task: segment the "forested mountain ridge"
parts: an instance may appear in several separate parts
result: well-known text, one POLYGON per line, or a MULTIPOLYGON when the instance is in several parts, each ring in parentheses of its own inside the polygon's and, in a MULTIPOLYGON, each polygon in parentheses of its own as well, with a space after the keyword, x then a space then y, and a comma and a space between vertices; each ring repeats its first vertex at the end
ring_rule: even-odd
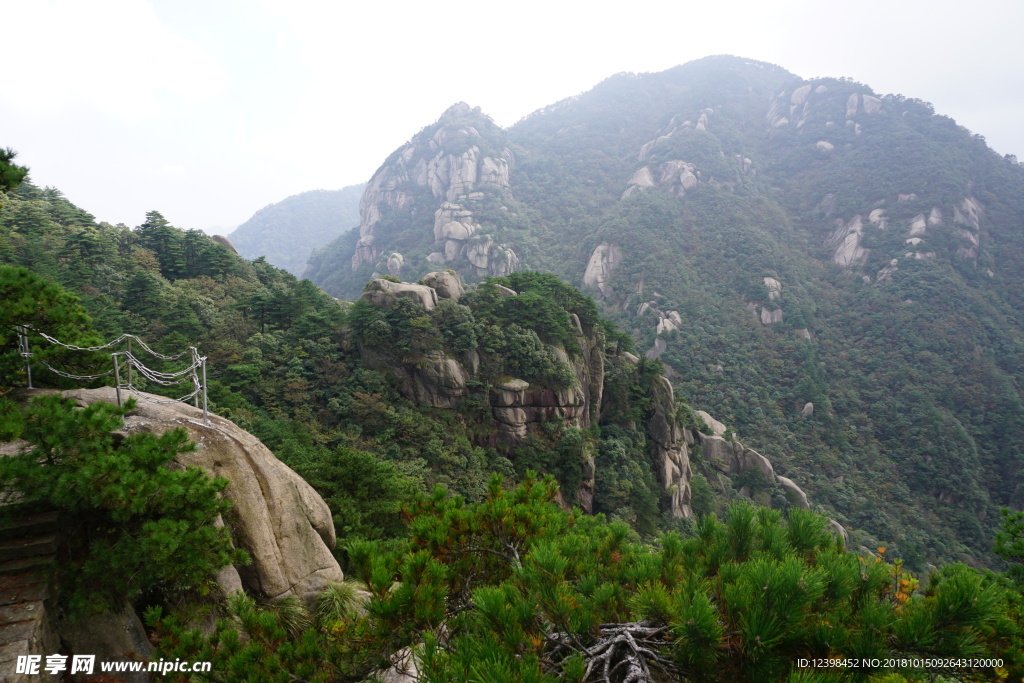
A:
MULTIPOLYGON (((1022 664, 1019 570, 1000 576, 953 564, 930 574, 926 591, 885 547, 855 555, 832 532, 763 457, 736 442, 734 430, 693 412, 667 384, 660 362, 629 353, 633 340, 601 316, 594 302, 550 273, 515 272, 463 289, 454 272, 434 271, 414 285, 388 275, 369 282, 354 303, 341 302, 263 261, 249 262, 200 232, 178 230, 154 210, 136 229, 99 223, 53 190, 21 184, 0 216, 0 440, 24 437, 20 455, 0 461, 4 488, 58 507, 98 537, 77 536, 75 551, 60 562, 57 609, 66 614, 131 602, 145 614, 156 658, 213 662, 211 672, 189 675, 200 680, 362 680, 414 667, 428 680, 582 680, 597 669, 636 672, 637 681, 801 678, 800 657, 982 657, 954 669, 965 680, 1019 675, 1022 664), (229 483, 198 471, 172 472, 160 463, 189 447, 183 433, 156 442, 118 429, 139 416, 102 402, 80 411, 63 399, 17 406, 9 389, 24 382, 24 362, 12 326, 18 323, 54 332, 66 342, 87 346, 125 331, 138 332, 167 354, 195 342, 209 359, 211 411, 251 431, 316 489, 330 508, 348 581, 329 584, 321 594, 257 606, 266 589, 224 600, 210 577, 224 563, 245 564, 245 555, 228 547, 227 530, 208 523, 219 515, 237 532, 231 506, 217 492, 229 483), (534 468, 555 474, 557 480, 537 481, 534 468)), ((75 358, 109 367, 109 355, 52 349, 31 332, 32 358, 77 370, 75 358)), ((996 546, 999 555, 1014 563, 1024 557, 1022 520, 1009 516, 996 546)), ((663 337, 686 327, 679 310, 648 303, 663 337)), ((40 371, 34 381, 59 388, 72 381, 40 371)), ((911 681, 928 674, 913 662, 900 669, 911 681)), ((332 537, 322 515, 313 526, 325 543, 332 537)), ((136 375, 135 385, 175 395, 136 375)), ((868 673, 903 680, 885 666, 868 673)), ((844 672, 828 671, 815 679, 842 680, 844 672)), ((180 411, 198 422, 200 410, 186 406, 180 411)), ((782 287, 765 283, 769 301, 782 287)), ((622 262, 608 244, 608 263, 622 262)))
POLYGON ((312 252, 328 243, 357 224, 359 219, 358 204, 364 185, 354 185, 338 190, 315 190, 294 195, 260 209, 247 221, 236 228, 229 236, 241 255, 249 259, 264 256, 268 262, 291 273, 297 277, 301 277, 312 252))
POLYGON ((716 56, 654 74, 619 74, 588 92, 540 110, 505 131, 465 104, 454 107, 389 158, 368 185, 360 228, 318 253, 309 275, 336 295, 353 296, 375 270, 413 280, 432 269, 453 268, 470 282, 506 268, 552 271, 600 296, 602 309, 630 330, 639 349, 667 364, 679 395, 723 421, 795 479, 868 546, 885 542, 914 566, 949 558, 986 563, 998 505, 1024 505, 1019 480, 1024 429, 1020 381, 1024 333, 1021 316, 1024 169, 924 103, 898 95, 883 96, 847 78, 802 79, 774 65, 716 56))

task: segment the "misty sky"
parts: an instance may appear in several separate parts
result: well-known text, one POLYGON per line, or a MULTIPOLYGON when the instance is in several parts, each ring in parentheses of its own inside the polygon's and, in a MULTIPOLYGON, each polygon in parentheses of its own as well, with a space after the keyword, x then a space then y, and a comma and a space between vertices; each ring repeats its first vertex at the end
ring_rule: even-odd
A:
POLYGON ((456 2, 360 2, 229 0, 0 0, 6 66, 0 84, 0 146, 14 148, 36 184, 55 186, 99 220, 138 226, 147 210, 160 210, 175 226, 228 232, 265 205, 305 190, 337 188, 366 181, 388 154, 456 101, 467 101, 506 127, 536 109, 588 89, 615 72, 655 72, 711 54, 730 54, 775 63, 801 76, 848 76, 878 91, 923 99, 988 141, 997 152, 1024 158, 1024 61, 1018 53, 1024 6, 1019 0, 890 0, 835 3, 828 0, 596 3, 521 0, 516 3, 456 2))

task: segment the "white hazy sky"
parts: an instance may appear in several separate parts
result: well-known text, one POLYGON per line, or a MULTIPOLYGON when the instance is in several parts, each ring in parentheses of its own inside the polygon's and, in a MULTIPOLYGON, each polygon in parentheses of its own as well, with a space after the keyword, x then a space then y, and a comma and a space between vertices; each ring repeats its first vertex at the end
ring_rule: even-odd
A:
POLYGON ((146 211, 158 209, 176 226, 228 232, 263 206, 304 190, 337 188, 366 181, 387 155, 456 101, 467 101, 506 127, 537 108, 589 89, 613 73, 658 71, 711 54, 730 54, 775 63, 801 76, 849 76, 877 91, 922 98, 987 140, 998 153, 1024 155, 1024 60, 1019 56, 1024 3, 1019 0, 862 0, 842 3, 824 0, 610 3, 521 0, 515 3, 406 1, 380 3, 303 0, 0 0, 5 65, 0 84, 0 146, 14 148, 36 184, 59 187, 70 200, 105 221, 139 225, 146 211))

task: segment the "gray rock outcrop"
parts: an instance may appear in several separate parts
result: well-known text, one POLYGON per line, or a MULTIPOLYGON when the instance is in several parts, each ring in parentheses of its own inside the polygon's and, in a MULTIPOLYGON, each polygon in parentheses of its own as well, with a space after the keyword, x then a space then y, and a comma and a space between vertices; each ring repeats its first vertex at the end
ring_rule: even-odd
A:
POLYGON ((430 272, 421 279, 424 285, 434 290, 438 299, 450 299, 457 300, 464 295, 465 290, 458 276, 451 272, 443 271, 445 272, 430 272))
POLYGON ((228 249, 237 255, 238 251, 232 242, 228 237, 221 235, 212 235, 211 238, 213 241, 228 249))
POLYGON ((395 252, 390 255, 387 260, 386 265, 388 272, 391 276, 397 277, 401 276, 401 272, 404 265, 404 257, 399 253, 395 252))
MULTIPOLYGON (((324 589, 328 583, 344 580, 342 572, 331 552, 336 540, 331 512, 319 494, 297 474, 274 456, 263 443, 228 420, 211 414, 208 423, 204 422, 202 410, 183 403, 154 403, 165 398, 142 393, 136 409, 125 417, 124 433, 147 432, 158 435, 179 427, 184 428, 197 446, 195 451, 179 454, 174 461, 180 467, 199 466, 212 476, 227 478, 230 483, 223 493, 233 504, 228 522, 234 543, 248 552, 253 560, 250 565, 237 568, 241 583, 247 591, 265 600, 276 600, 293 594, 308 600, 324 589)), ((112 386, 97 389, 67 391, 63 394, 83 405, 99 402, 117 403, 117 396, 112 386)))
POLYGON ((606 297, 611 295, 612 290, 609 284, 615 269, 621 264, 623 256, 621 250, 618 246, 606 243, 602 243, 596 247, 588 262, 583 281, 585 287, 599 290, 602 296, 606 297))
MULTIPOLYGON (((709 435, 698 431, 693 432, 695 437, 701 446, 704 458, 714 469, 725 474, 737 475, 755 469, 759 470, 766 480, 781 487, 794 503, 803 508, 809 508, 809 501, 803 490, 789 478, 777 474, 769 459, 735 440, 731 441, 724 438, 727 427, 703 411, 696 411, 697 415, 710 427, 713 433, 709 435)), ((813 405, 808 403, 804 410, 808 416, 807 405, 813 410, 813 405)))
POLYGON ((806 495, 801 488, 788 478, 781 476, 777 476, 776 481, 802 508, 809 509, 809 503, 806 495))
POLYGON ((432 310, 437 304, 438 296, 436 291, 430 286, 406 283, 398 283, 379 278, 367 284, 366 289, 360 298, 369 302, 375 306, 387 309, 392 308, 396 299, 401 298, 408 299, 422 306, 428 311, 432 310))
POLYGON ((360 203, 359 239, 352 260, 352 269, 378 261, 382 247, 378 242, 377 226, 386 212, 405 209, 416 201, 414 197, 426 192, 442 206, 435 213, 434 235, 439 248, 432 252, 445 262, 455 261, 463 254, 467 240, 481 230, 470 211, 463 206, 465 200, 483 196, 481 188, 509 188, 509 173, 513 158, 512 152, 506 148, 498 154, 485 155, 480 146, 487 147, 478 127, 482 118, 479 110, 459 102, 446 110, 434 128, 417 136, 376 172, 367 185, 360 203))
POLYGON ((868 250, 861 245, 863 234, 863 222, 860 215, 857 215, 846 224, 841 220, 836 220, 836 228, 826 242, 826 245, 833 248, 832 260, 839 265, 846 267, 862 266, 867 260, 868 250))
POLYGON ((692 476, 688 448, 683 431, 675 416, 675 404, 672 386, 665 376, 657 376, 654 381, 651 393, 654 408, 653 413, 646 426, 646 431, 650 439, 653 461, 660 465, 656 473, 663 488, 670 493, 671 500, 671 514, 677 518, 693 518, 690 481, 692 476))

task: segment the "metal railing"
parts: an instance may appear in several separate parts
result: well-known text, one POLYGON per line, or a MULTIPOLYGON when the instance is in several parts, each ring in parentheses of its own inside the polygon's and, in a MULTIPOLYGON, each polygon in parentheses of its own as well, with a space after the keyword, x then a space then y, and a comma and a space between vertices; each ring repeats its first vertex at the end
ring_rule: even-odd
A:
POLYGON ((77 380, 92 380, 113 374, 118 403, 122 406, 122 390, 132 392, 145 400, 158 403, 168 403, 183 402, 193 398, 195 408, 199 407, 201 397, 204 421, 209 423, 208 412, 206 367, 207 357, 200 355, 196 347, 190 346, 178 354, 165 355, 153 350, 139 337, 129 334, 123 334, 114 340, 98 346, 78 346, 65 343, 27 325, 17 325, 19 353, 24 360, 28 387, 33 389, 32 368, 33 361, 59 376, 77 380), (93 352, 112 349, 124 344, 125 350, 111 352, 112 369, 93 375, 78 375, 57 369, 41 359, 33 360, 29 336, 30 331, 49 343, 73 351, 84 351, 93 352), (159 400, 143 394, 133 383, 133 370, 148 381, 161 386, 169 387, 187 383, 191 383, 192 391, 178 399, 159 400), (169 361, 179 360, 188 355, 190 365, 182 370, 171 372, 158 371, 145 365, 133 352, 133 340, 144 350, 156 358, 169 361), (122 381, 122 368, 125 372, 122 381))

